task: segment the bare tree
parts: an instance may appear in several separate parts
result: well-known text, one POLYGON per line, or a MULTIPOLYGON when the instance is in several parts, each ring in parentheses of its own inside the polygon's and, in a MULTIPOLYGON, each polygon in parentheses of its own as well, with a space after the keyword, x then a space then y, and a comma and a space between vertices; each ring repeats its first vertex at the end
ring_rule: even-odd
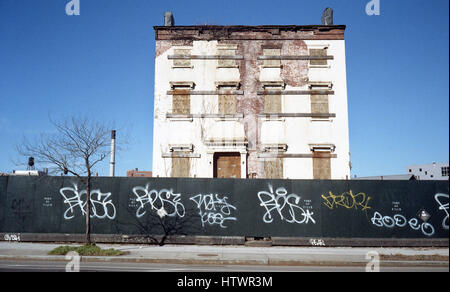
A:
POLYGON ((30 142, 28 139, 24 138, 22 143, 16 146, 18 154, 30 157, 34 157, 35 161, 44 165, 48 166, 50 173, 62 172, 76 176, 86 186, 86 205, 85 209, 86 221, 85 239, 87 244, 91 244, 90 229, 91 193, 91 180, 93 172, 93 168, 100 162, 110 155, 111 147, 111 128, 103 123, 94 121, 86 117, 81 118, 77 117, 71 117, 60 122, 56 122, 51 119, 50 120, 55 128, 55 132, 51 134, 41 134, 39 138, 34 142, 30 142))

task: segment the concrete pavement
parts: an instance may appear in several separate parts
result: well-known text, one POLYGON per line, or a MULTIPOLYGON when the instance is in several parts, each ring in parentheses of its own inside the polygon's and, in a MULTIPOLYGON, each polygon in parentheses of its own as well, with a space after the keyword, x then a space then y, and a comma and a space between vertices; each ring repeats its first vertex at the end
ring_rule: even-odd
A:
MULTIPOLYGON (((376 251, 380 259, 380 265, 389 266, 431 266, 448 267, 449 248, 365 248, 327 247, 264 247, 230 246, 180 245, 167 245, 163 246, 147 245, 105 244, 97 244, 103 249, 113 248, 127 252, 126 255, 110 257, 86 256, 81 257, 81 261, 88 262, 131 262, 177 264, 265 265, 282 266, 326 265, 335 266, 366 266, 372 258, 367 256, 368 252, 376 251)), ((64 256, 49 256, 48 252, 59 246, 71 244, 7 242, 0 242, 0 260, 14 260, 67 261, 64 256)))

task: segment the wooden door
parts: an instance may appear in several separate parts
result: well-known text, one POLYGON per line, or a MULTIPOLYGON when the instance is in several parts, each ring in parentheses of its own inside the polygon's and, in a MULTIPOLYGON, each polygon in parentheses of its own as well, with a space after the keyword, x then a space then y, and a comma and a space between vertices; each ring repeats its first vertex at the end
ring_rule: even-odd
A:
POLYGON ((214 178, 241 178, 240 153, 214 153, 214 178))

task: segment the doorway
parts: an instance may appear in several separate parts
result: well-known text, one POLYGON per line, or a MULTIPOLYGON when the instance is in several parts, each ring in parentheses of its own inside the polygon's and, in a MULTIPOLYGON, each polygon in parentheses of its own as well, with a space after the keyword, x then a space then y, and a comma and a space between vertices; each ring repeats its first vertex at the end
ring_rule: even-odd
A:
POLYGON ((241 178, 241 156, 239 152, 221 152, 217 153, 214 153, 214 178, 241 178))

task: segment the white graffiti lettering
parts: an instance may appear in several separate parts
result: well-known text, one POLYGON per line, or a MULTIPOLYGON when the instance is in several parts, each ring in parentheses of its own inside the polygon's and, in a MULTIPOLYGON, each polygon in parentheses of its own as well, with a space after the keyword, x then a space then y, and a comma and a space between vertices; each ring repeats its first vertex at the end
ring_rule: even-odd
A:
POLYGON ((436 194, 435 195, 435 199, 436 201, 439 205, 439 210, 443 210, 446 214, 446 216, 443 220, 442 222, 442 226, 443 228, 448 230, 449 228, 449 211, 448 213, 449 205, 449 196, 448 194, 438 193, 436 194), (445 200, 448 202, 444 203, 440 200, 445 200))
POLYGON ((288 193, 286 189, 282 187, 277 188, 274 195, 272 184, 268 184, 269 192, 265 191, 261 191, 257 194, 261 204, 259 204, 267 210, 263 217, 263 221, 266 223, 272 223, 274 218, 273 219, 272 213, 275 209, 279 215, 281 220, 290 223, 306 224, 310 222, 310 221, 315 224, 315 221, 311 215, 315 214, 308 209, 306 211, 298 205, 300 201, 300 196, 293 194, 286 194, 288 193))
POLYGON ((7 241, 14 241, 18 242, 22 239, 20 239, 20 234, 5 234, 4 236, 4 240, 7 241))
POLYGON ((388 216, 382 216, 379 212, 375 212, 371 220, 374 225, 378 227, 394 228, 396 226, 401 228, 406 226, 408 224, 412 230, 416 230, 420 229, 423 234, 427 236, 431 236, 434 235, 435 231, 434 227, 430 223, 424 222, 420 225, 417 218, 413 218, 408 221, 403 215, 397 214, 392 217, 388 216))
MULTIPOLYGON (((93 218, 103 219, 106 218, 110 219, 114 219, 116 215, 116 209, 110 198, 111 193, 103 193, 98 189, 90 191, 91 212, 90 217, 93 218)), ((85 216, 86 212, 86 206, 87 202, 86 198, 87 192, 86 190, 79 191, 78 187, 75 183, 73 187, 65 187, 60 189, 60 193, 64 198, 64 203, 69 204, 68 209, 64 213, 64 218, 67 220, 71 219, 75 217, 75 210, 78 206, 82 215, 85 216), (68 193, 72 193, 74 196, 69 197, 68 193)))
POLYGON ((232 210, 236 210, 236 207, 227 202, 228 197, 224 196, 222 198, 217 194, 208 194, 206 195, 200 194, 192 197, 189 199, 193 201, 197 204, 196 205, 199 210, 199 214, 201 218, 202 228, 206 222, 208 225, 219 225, 222 229, 227 227, 223 224, 227 221, 236 221, 237 219, 231 216, 232 210))
POLYGON ((326 246, 324 240, 320 239, 310 239, 309 241, 312 246, 326 246))
POLYGON ((168 216, 169 217, 184 217, 185 213, 185 208, 181 201, 181 194, 174 194, 172 189, 164 189, 160 190, 152 189, 150 191, 150 186, 148 183, 145 187, 139 186, 134 187, 132 191, 136 196, 136 201, 140 204, 136 212, 136 217, 139 218, 145 215, 146 212, 145 207, 147 204, 151 206, 151 210, 155 210, 160 217, 168 216))

